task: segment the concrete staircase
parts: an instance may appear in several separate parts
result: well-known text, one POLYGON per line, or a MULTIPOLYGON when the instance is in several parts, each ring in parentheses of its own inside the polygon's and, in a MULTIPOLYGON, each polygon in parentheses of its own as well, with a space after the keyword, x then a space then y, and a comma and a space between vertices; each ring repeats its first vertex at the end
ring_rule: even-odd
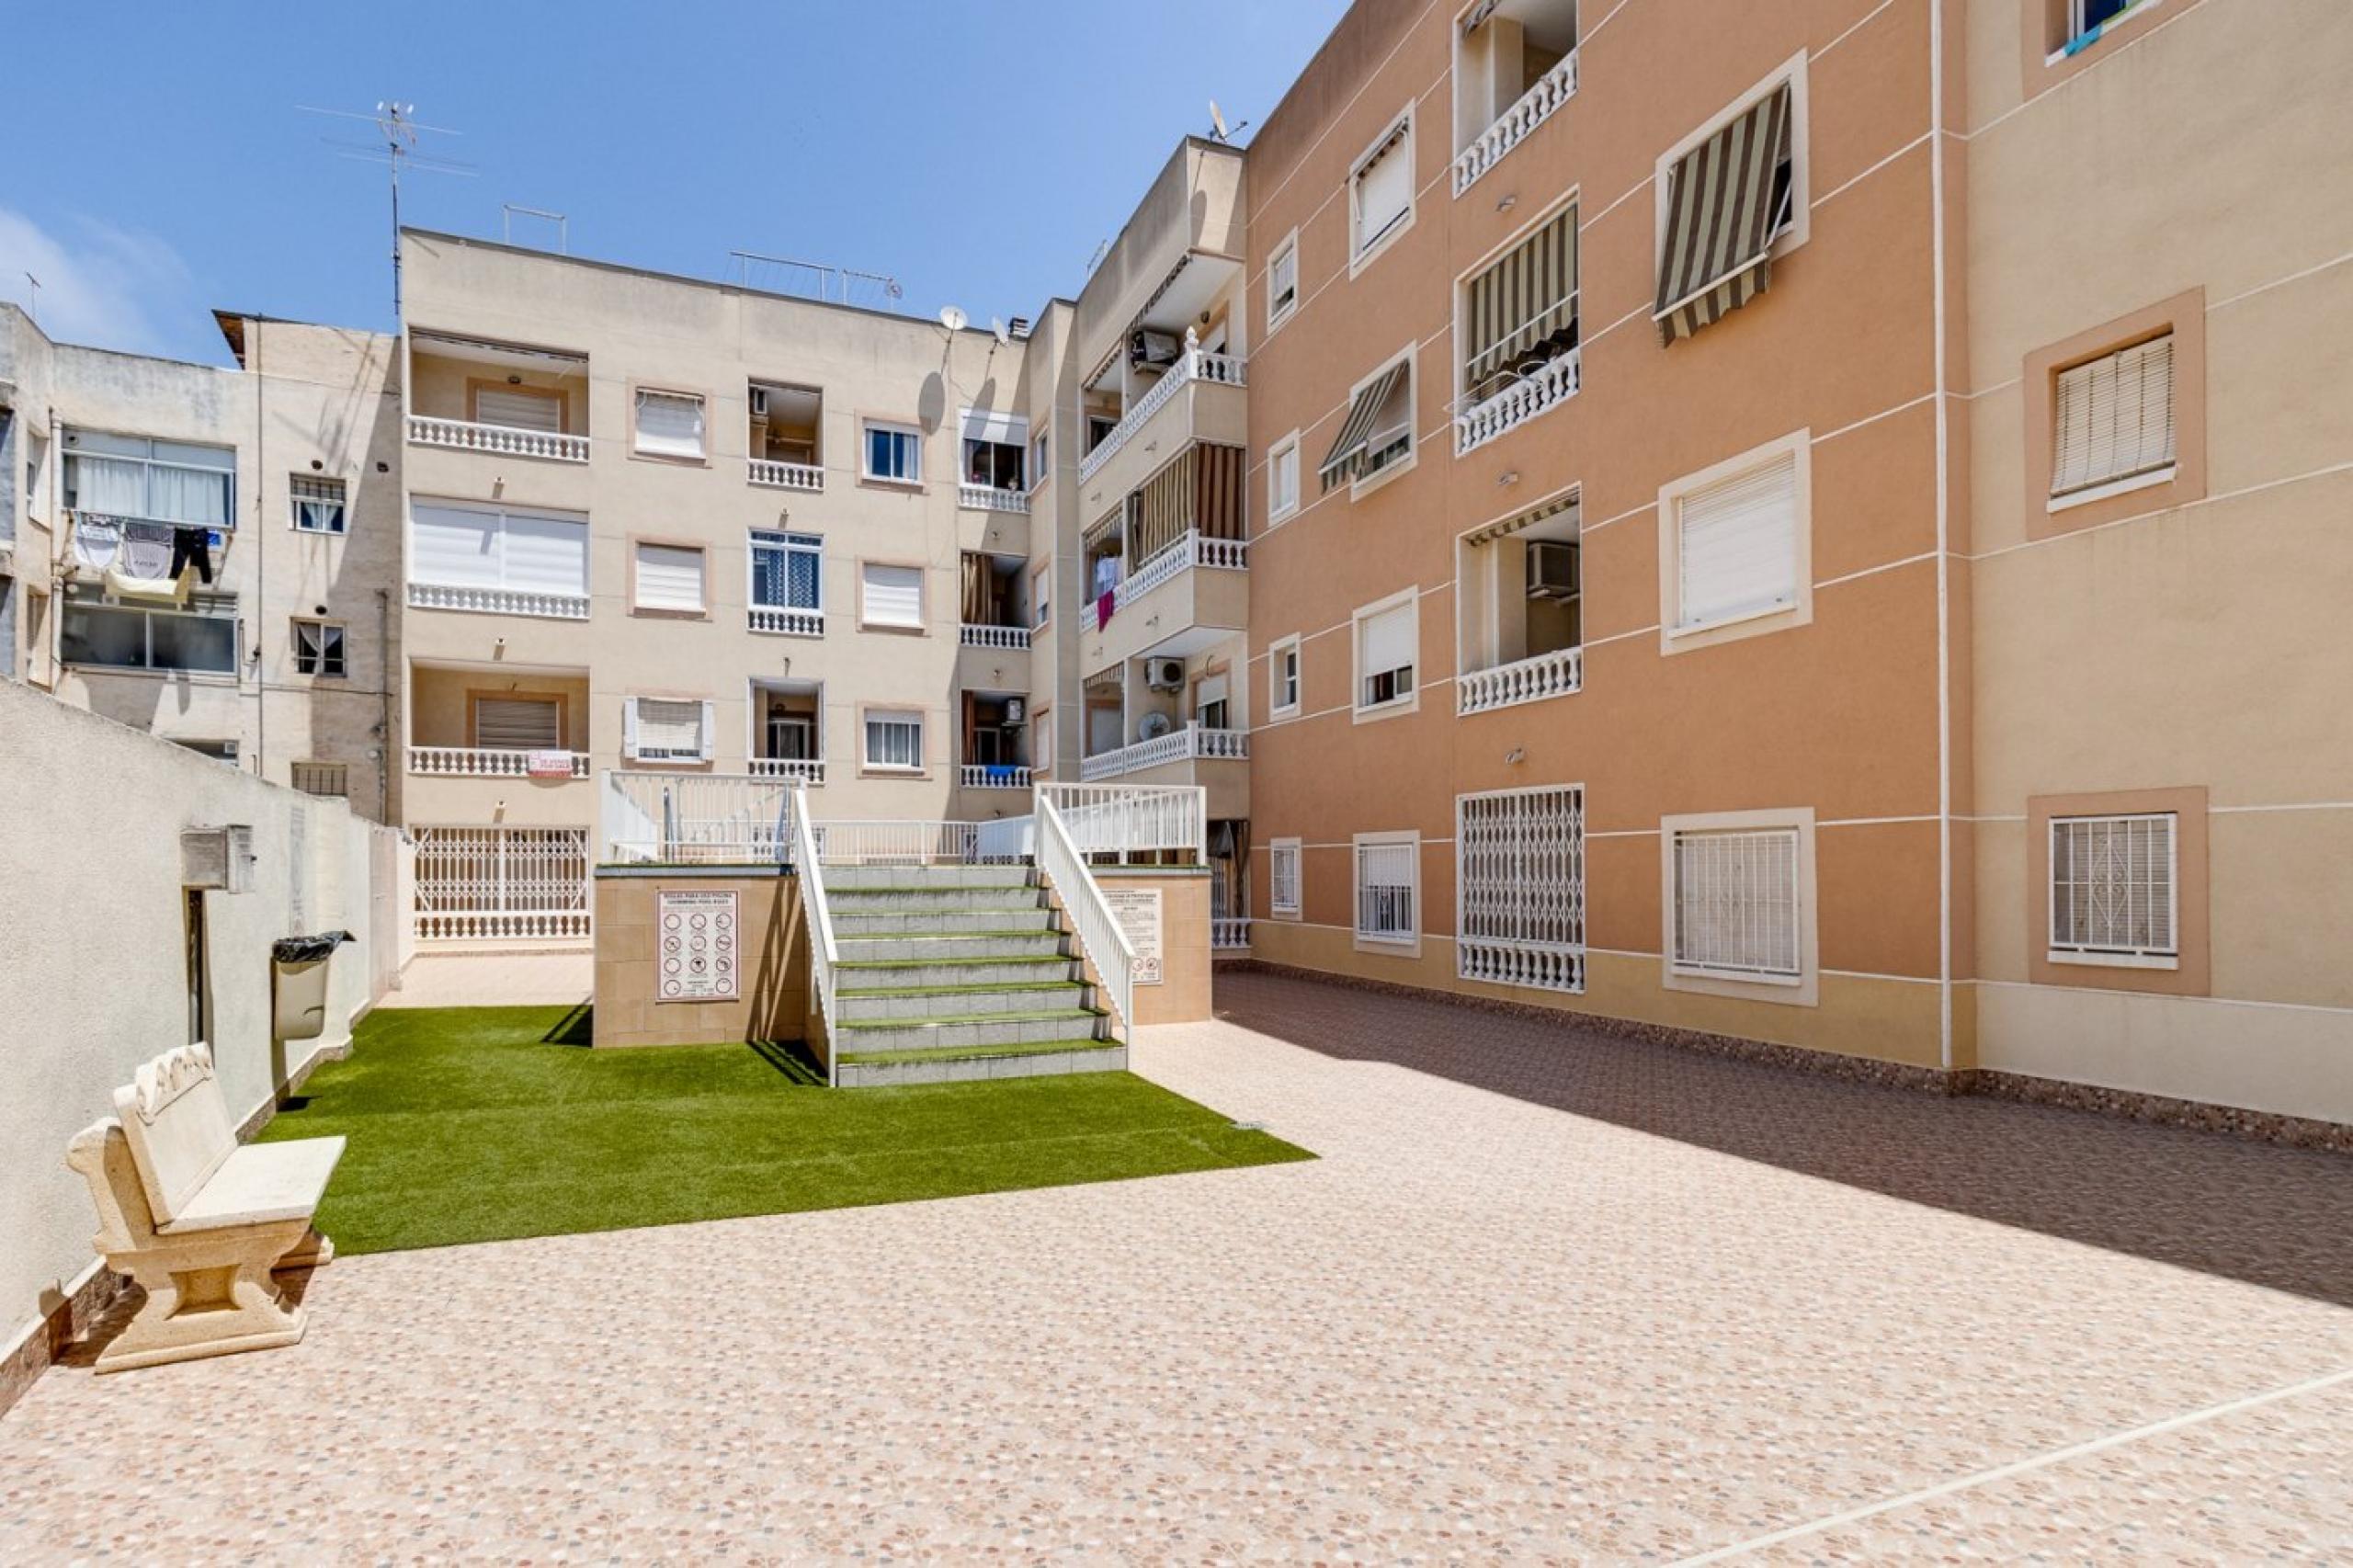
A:
POLYGON ((842 1087, 917 1084, 1124 1069, 1128 1052, 1117 1039, 1032 869, 1027 866, 826 867, 823 875, 836 941, 837 1081, 842 1087))

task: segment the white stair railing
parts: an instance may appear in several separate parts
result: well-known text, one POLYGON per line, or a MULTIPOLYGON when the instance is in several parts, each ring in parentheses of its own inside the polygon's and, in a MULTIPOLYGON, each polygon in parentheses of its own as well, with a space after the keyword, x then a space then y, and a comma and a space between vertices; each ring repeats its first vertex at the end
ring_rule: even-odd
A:
POLYGON ((790 809, 792 858, 810 936, 811 965, 810 983, 827 1029, 827 1074, 829 1086, 838 1086, 837 1063, 841 1044, 836 1033, 836 968, 838 954, 806 790, 796 785, 792 792, 790 809))
POLYGON ((1038 871, 1056 894, 1071 922, 1079 955, 1092 964, 1118 1023, 1120 1040, 1132 1041, 1135 952, 1052 800, 1041 792, 1036 801, 1036 846, 1038 871))
POLYGON ((1191 852, 1198 860, 1204 856, 1207 842, 1205 786, 1134 786, 1044 781, 1036 787, 1040 800, 1053 802, 1071 838, 1084 855, 1156 852, 1191 852))

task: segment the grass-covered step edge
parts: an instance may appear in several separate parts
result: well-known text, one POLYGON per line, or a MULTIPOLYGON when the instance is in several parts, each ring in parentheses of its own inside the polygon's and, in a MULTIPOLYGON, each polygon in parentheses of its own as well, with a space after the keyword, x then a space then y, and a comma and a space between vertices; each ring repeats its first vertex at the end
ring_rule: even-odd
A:
MULTIPOLYGON (((977 967, 1005 965, 1031 965, 1040 967, 1066 965, 1071 960, 1067 955, 1054 954, 926 958, 919 960, 838 960, 835 969, 888 969, 934 967, 977 967)), ((925 937, 907 938, 927 940, 933 938, 925 937)))
POLYGON ((1122 1042, 1090 1039, 1079 1040, 1034 1042, 968 1047, 942 1047, 888 1052, 843 1051, 837 1059, 843 1065, 866 1065, 993 1059, 1094 1051, 1111 1051, 1124 1049, 1122 1042))
POLYGON ((1061 1022, 1101 1019, 1109 1017, 1107 1010, 1093 1008, 959 1016, 867 1020, 845 1020, 835 1027, 842 1031, 932 1029, 965 1025, 997 1025, 1061 1022))
POLYGON ((1085 989, 1085 983, 1065 978, 948 986, 850 987, 836 988, 836 997, 847 999, 906 998, 959 995, 991 995, 1003 994, 1085 989))

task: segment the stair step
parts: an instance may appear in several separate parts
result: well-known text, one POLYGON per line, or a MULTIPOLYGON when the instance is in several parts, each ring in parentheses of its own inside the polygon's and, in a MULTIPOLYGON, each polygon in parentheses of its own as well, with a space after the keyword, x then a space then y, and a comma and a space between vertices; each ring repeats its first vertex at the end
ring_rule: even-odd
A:
POLYGON ((1035 889, 1006 887, 932 887, 896 889, 836 889, 828 884, 826 891, 829 905, 837 915, 882 911, 938 912, 1042 905, 1042 895, 1035 889))
POLYGON ((912 867, 826 864, 822 870, 827 892, 894 889, 978 888, 1013 888, 1032 886, 1033 873, 1025 865, 912 867))
POLYGON ((842 1087, 881 1087, 1123 1070, 1127 1067, 1127 1048, 1113 1041, 1079 1041, 995 1050, 930 1051, 878 1056, 845 1052, 835 1069, 842 1087))
POLYGON ((1052 953, 1030 956, 985 956, 890 960, 844 960, 836 963, 838 985, 863 991, 1006 984, 1018 985, 1078 979, 1076 961, 1063 954, 1052 953))
POLYGON ((1064 1008, 1084 1009, 1089 988, 1078 981, 1061 979, 1016 984, 892 989, 843 988, 836 993, 844 1022, 896 1021, 921 1022, 939 1018, 976 1018, 1027 1016, 1064 1008))
POLYGON ((836 938, 905 935, 952 934, 1009 935, 1045 932, 1054 929, 1055 913, 1041 905, 1015 908, 997 907, 947 910, 916 910, 882 909, 833 912, 832 920, 836 938))
POLYGON ((846 963, 885 962, 925 964, 936 962, 1055 957, 1066 957, 1067 937, 1055 929, 983 932, 848 934, 835 929, 839 956, 846 963))
POLYGON ((1100 1038, 1108 1024, 1106 1015, 1092 1009, 1080 1008, 974 1017, 928 1017, 921 1020, 858 1021, 845 1019, 836 1024, 835 1040, 845 1057, 893 1055, 911 1051, 972 1051, 986 1048, 1080 1041, 1100 1038))

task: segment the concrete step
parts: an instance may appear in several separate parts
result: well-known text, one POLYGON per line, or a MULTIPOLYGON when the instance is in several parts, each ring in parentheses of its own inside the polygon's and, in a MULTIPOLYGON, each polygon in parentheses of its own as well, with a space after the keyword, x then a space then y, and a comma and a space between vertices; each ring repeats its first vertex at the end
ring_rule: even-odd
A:
POLYGON ((965 1051, 1025 1045, 1050 1045, 1098 1039, 1108 1032, 1108 1021, 1105 1015, 1089 1009, 1072 1008, 1012 1014, 985 1017, 934 1017, 922 1020, 843 1021, 835 1028, 835 1046, 846 1055, 870 1058, 915 1051, 965 1051))
POLYGON ((1033 883, 1032 870, 1026 865, 911 867, 826 864, 823 869, 823 880, 829 893, 837 891, 862 891, 881 889, 994 888, 1027 887, 1033 883))
POLYGON ((880 1087, 1124 1070, 1127 1065, 1126 1047, 1109 1042, 1074 1042, 1053 1047, 873 1057, 844 1054, 837 1067, 838 1082, 842 1087, 880 1087))
POLYGON ((1042 903, 1042 892, 1024 887, 933 887, 896 889, 839 890, 827 887, 828 906, 837 915, 888 910, 901 910, 927 912, 1031 906, 1042 903))
POLYGON ((839 960, 847 963, 889 961, 916 964, 969 961, 987 959, 1012 960, 1068 955, 1068 937, 1051 927, 1041 930, 982 933, 890 934, 851 936, 835 930, 839 960))
POLYGON ((885 989, 844 986, 835 993, 844 1023, 1026 1017, 1047 1012, 1085 1009, 1090 988, 1075 980, 1055 979, 1017 984, 885 989))
POLYGON ((888 909, 833 912, 832 919, 836 938, 874 936, 972 934, 1003 935, 1052 931, 1055 914, 1042 906, 1013 908, 986 908, 938 911, 909 911, 888 909))
POLYGON ((1079 979, 1077 961, 1058 952, 1031 956, 921 959, 881 961, 844 958, 837 966, 837 985, 843 989, 882 990, 993 985, 1022 985, 1079 979))

